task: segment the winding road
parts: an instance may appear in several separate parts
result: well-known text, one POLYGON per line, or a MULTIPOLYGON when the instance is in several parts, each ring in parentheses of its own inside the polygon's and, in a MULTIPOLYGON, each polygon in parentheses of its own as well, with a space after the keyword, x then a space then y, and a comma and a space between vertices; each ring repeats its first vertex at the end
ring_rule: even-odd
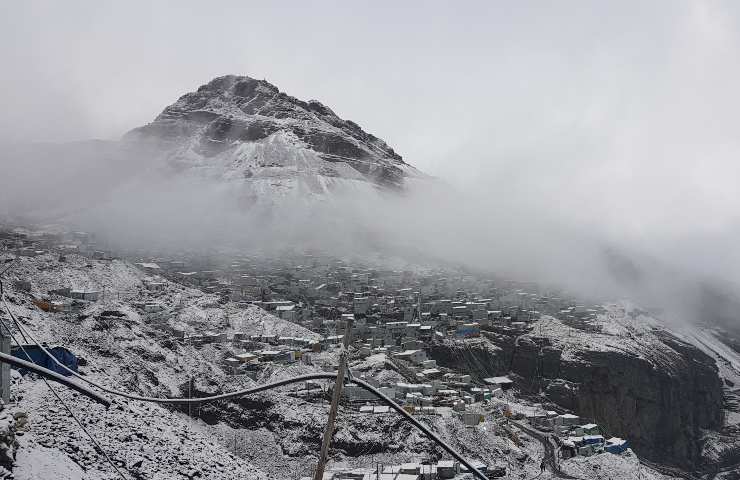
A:
POLYGON ((510 420, 511 423, 515 425, 520 429, 539 441, 543 445, 545 452, 544 462, 554 475, 560 478, 572 480, 582 480, 578 477, 572 476, 562 471, 559 465, 557 455, 557 446, 550 436, 535 429, 521 422, 510 420))

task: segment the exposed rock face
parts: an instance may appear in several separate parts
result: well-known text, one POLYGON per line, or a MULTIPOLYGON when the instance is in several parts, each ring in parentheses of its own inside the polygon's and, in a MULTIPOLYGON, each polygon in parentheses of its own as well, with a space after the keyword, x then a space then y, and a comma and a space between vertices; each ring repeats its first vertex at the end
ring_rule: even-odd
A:
POLYGON ((327 179, 340 178, 364 182, 392 189, 403 188, 405 177, 420 175, 414 168, 405 163, 397 153, 382 140, 364 131, 355 122, 341 119, 329 108, 315 100, 303 101, 288 95, 266 81, 243 76, 230 75, 217 78, 193 92, 184 95, 166 109, 150 124, 133 130, 126 135, 127 140, 155 140, 164 144, 171 164, 179 168, 204 167, 212 169, 225 178, 250 179, 296 177, 311 175, 324 178, 311 183, 315 190, 321 190, 327 179))
POLYGON ((477 378, 512 373, 522 378, 518 383, 523 390, 536 393, 542 390, 550 401, 597 423, 610 434, 628 438, 638 454, 652 460, 696 469, 701 463, 703 429, 720 429, 723 422, 723 392, 715 361, 696 348, 663 331, 630 332, 625 337, 594 334, 578 336, 578 341, 571 341, 553 331, 520 336, 486 332, 485 338, 476 343, 464 345, 448 343, 431 346, 431 356, 444 366, 473 369, 469 372, 477 378))

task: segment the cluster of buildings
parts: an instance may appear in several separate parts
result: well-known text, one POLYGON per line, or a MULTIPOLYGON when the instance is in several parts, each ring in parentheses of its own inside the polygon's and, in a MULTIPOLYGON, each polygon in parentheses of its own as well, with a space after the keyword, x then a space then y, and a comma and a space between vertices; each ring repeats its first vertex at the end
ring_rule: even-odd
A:
POLYGON ((140 267, 163 275, 172 280, 199 288, 207 292, 220 294, 232 301, 257 304, 283 318, 312 327, 315 331, 339 329, 342 314, 354 314, 357 319, 365 319, 367 325, 390 331, 376 331, 376 338, 390 338, 400 326, 394 324, 398 322, 414 325, 448 328, 460 336, 475 335, 476 327, 498 324, 522 327, 542 313, 556 313, 574 303, 556 295, 539 293, 534 285, 510 281, 481 279, 463 272, 452 275, 448 272, 430 270, 426 271, 398 270, 363 267, 330 257, 308 253, 300 255, 287 255, 279 259, 256 255, 240 255, 227 262, 220 257, 210 258, 181 256, 177 259, 154 257, 139 262, 140 267))
MULTIPOLYGON (((374 468, 346 468, 336 467, 324 473, 324 480, 440 480, 470 478, 470 471, 463 465, 453 460, 441 460, 434 462, 410 462, 397 465, 378 465, 374 468)), ((475 469, 484 474, 489 478, 497 478, 506 476, 506 467, 502 465, 487 465, 483 462, 475 461, 470 463, 475 469)), ((310 480, 312 477, 305 477, 300 480, 310 480)))
MULTIPOLYGON (((311 253, 283 255, 239 254, 229 258, 223 253, 208 255, 183 252, 165 257, 134 252, 113 252, 96 239, 95 235, 85 232, 54 233, 0 229, 0 249, 19 255, 33 256, 49 252, 59 254, 61 260, 66 254, 75 253, 94 259, 108 260, 119 254, 134 261, 141 270, 224 297, 232 302, 256 304, 284 319, 307 326, 318 333, 334 335, 341 330, 341 315, 354 313, 361 338, 375 346, 399 345, 405 338, 428 338, 434 331, 462 339, 478 335, 481 329, 500 328, 526 329, 528 323, 544 314, 554 315, 580 328, 586 328, 599 311, 598 307, 579 305, 560 294, 540 291, 535 284, 508 280, 481 278, 463 271, 421 270, 366 267, 326 255, 311 253)), ((162 282, 151 281, 146 287, 151 291, 164 288, 162 282)), ((101 292, 73 292, 90 300, 101 292)))
MULTIPOLYGON (((277 258, 273 255, 235 255, 230 259, 223 254, 204 255, 185 252, 165 257, 122 252, 123 257, 132 259, 143 271, 220 296, 232 302, 255 304, 283 319, 300 324, 326 336, 336 335, 342 328, 342 315, 354 313, 357 327, 356 335, 372 347, 399 345, 409 339, 429 340, 437 332, 442 335, 462 339, 479 336, 481 329, 509 328, 525 330, 528 324, 543 314, 554 315, 577 328, 592 328, 590 323, 599 312, 599 307, 580 305, 558 293, 542 292, 532 283, 480 278, 462 271, 456 272, 437 270, 400 270, 366 267, 324 255, 312 253, 290 254, 277 258)), ((23 256, 52 252, 63 255, 74 253, 101 260, 112 259, 115 255, 96 240, 94 235, 84 232, 57 233, 4 231, 0 232, 0 248, 23 256)), ((145 287, 154 292, 164 288, 163 282, 151 281, 145 287)), ((83 300, 93 300, 97 292, 73 292, 72 297, 83 294, 83 300)))
POLYGON ((539 411, 526 414, 528 422, 534 427, 544 431, 553 432, 560 446, 561 457, 566 459, 576 456, 588 456, 606 452, 616 454, 624 453, 629 447, 628 441, 618 437, 606 438, 601 428, 595 423, 583 423, 579 416, 571 414, 558 414, 553 411, 539 411))
MULTIPOLYGON (((450 373, 445 373, 440 380, 434 380, 428 383, 386 382, 378 382, 371 378, 362 378, 368 383, 374 386, 382 393, 403 407, 408 413, 426 415, 441 415, 445 413, 454 413, 467 425, 472 426, 477 425, 483 421, 483 414, 480 405, 495 398, 500 398, 504 395, 502 388, 496 387, 491 388, 478 386, 470 382, 469 375, 450 373)), ((351 404, 359 405, 358 410, 362 413, 384 413, 377 410, 378 399, 374 395, 355 384, 350 383, 342 389, 344 397, 351 404)))
POLYGON ((32 231, 22 231, 18 229, 0 228, 0 250, 7 251, 19 256, 33 257, 49 253, 59 254, 62 260, 66 254, 77 254, 94 259, 109 260, 113 258, 112 253, 102 248, 95 240, 95 236, 86 232, 66 232, 32 231))
POLYGON ((624 453, 629 447, 628 441, 618 437, 613 437, 606 439, 600 434, 593 434, 589 435, 571 436, 561 440, 561 454, 562 458, 570 458, 578 455, 585 456, 590 456, 595 454, 607 452, 607 453, 618 454, 624 453))
MULTIPOLYGON (((395 401, 411 414, 438 415, 445 413, 455 414, 467 425, 474 426, 483 421, 480 405, 494 399, 503 397, 504 392, 513 386, 513 382, 507 377, 497 377, 486 379, 485 386, 473 383, 470 374, 459 373, 447 368, 438 367, 435 360, 427 358, 425 351, 419 348, 398 351, 390 356, 396 368, 403 372, 407 378, 416 381, 379 382, 372 378, 362 378, 368 383, 376 387, 379 391, 395 401)), ((360 404, 359 412, 369 412, 378 399, 371 393, 350 382, 343 390, 345 397, 350 404, 360 404)))

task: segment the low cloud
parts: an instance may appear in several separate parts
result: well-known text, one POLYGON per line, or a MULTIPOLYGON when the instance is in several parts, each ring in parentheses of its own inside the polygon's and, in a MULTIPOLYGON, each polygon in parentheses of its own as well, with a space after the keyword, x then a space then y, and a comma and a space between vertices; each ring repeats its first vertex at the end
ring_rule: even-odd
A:
POLYGON ((503 7, 483 2, 475 8, 460 9, 432 3, 423 11, 374 4, 372 9, 321 4, 293 15, 265 6, 246 12, 236 4, 211 27, 184 8, 153 9, 138 38, 128 36, 130 18, 140 18, 140 6, 88 9, 87 16, 66 5, 58 15, 39 15, 39 4, 17 6, 12 24, 2 25, 4 66, 15 74, 0 79, 1 133, 0 215, 67 222, 99 231, 109 241, 128 248, 166 245, 172 248, 198 248, 224 243, 244 249, 321 248, 347 254, 383 249, 563 287, 591 298, 630 297, 647 306, 662 308, 667 317, 695 321, 717 318, 738 323, 733 304, 740 290, 740 211, 737 114, 740 109, 740 40, 736 5, 689 1, 657 6, 643 4, 584 5, 568 13, 560 7, 503 7), (107 142, 32 145, 28 142, 114 138, 152 118, 167 102, 224 72, 266 77, 293 96, 318 99, 388 142, 410 163, 440 180, 413 186, 403 197, 379 195, 372 188, 337 192, 330 198, 308 202, 289 196, 271 207, 253 203, 249 190, 235 183, 212 183, 187 175, 167 175, 150 152, 107 142), (318 20, 336 25, 336 30, 315 31, 318 20), (270 29, 277 24, 285 25, 278 39, 270 29))

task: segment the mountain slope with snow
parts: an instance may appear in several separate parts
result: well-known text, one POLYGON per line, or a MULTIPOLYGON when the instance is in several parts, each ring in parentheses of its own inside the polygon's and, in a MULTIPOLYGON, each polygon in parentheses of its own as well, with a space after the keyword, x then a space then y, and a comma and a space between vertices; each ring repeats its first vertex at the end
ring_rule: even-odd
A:
MULTIPOLYGON (((336 364, 338 351, 313 352, 308 363, 261 365, 253 378, 245 373, 234 375, 226 371, 223 360, 245 349, 231 342, 198 346, 171 336, 167 327, 142 311, 142 304, 160 303, 171 314, 167 324, 192 332, 261 333, 295 336, 317 336, 303 327, 278 318, 254 306, 246 308, 140 270, 124 260, 95 260, 69 254, 62 263, 57 255, 46 254, 33 257, 20 257, 7 274, 6 297, 19 321, 41 341, 63 345, 87 361, 79 367, 85 377, 111 388, 152 396, 194 397, 224 393, 298 375, 321 372, 323 366, 336 364), (66 286, 99 290, 105 293, 99 301, 86 303, 73 313, 43 311, 32 301, 51 290, 66 286), (164 284, 160 292, 145 289, 144 280, 155 280, 164 284), (122 312, 118 320, 104 320, 105 312, 122 312), (28 288, 18 289, 16 279, 29 282, 28 288)), ((309 474, 314 466, 328 412, 327 396, 311 399, 301 394, 302 384, 223 402, 209 403, 181 409, 112 397, 113 405, 108 409, 53 383, 58 392, 125 475, 132 479, 251 479, 258 480, 296 478, 309 474)), ((11 412, 24 411, 29 421, 18 433, 19 444, 12 473, 16 479, 58 478, 68 480, 107 480, 119 478, 47 388, 36 376, 13 373, 11 412)), ((427 458, 445 458, 440 450, 397 414, 362 414, 343 405, 339 412, 329 468, 374 469, 378 463, 395 465, 427 458)), ((468 457, 505 466, 511 477, 532 478, 539 473, 539 463, 545 452, 539 441, 523 433, 514 441, 490 419, 477 428, 466 427, 455 417, 428 416, 423 419, 448 443, 468 457)), ((635 470, 636 458, 630 454, 608 458, 604 455, 564 465, 570 473, 597 471, 603 480, 665 479, 649 469, 635 470)), ((353 364, 353 371, 379 379, 398 376, 385 353, 353 364)), ((549 471, 537 477, 544 480, 557 477, 549 471)))

